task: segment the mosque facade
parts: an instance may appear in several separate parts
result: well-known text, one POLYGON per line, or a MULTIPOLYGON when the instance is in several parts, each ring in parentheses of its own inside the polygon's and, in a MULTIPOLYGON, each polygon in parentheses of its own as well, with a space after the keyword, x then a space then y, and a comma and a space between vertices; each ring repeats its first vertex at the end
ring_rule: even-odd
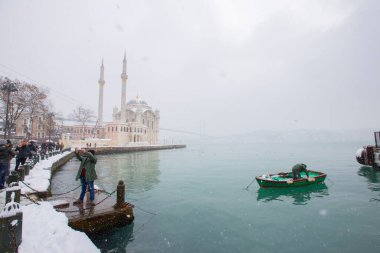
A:
POLYGON ((72 141, 80 141, 88 143, 94 143, 91 145, 104 146, 124 146, 138 144, 145 144, 150 145, 159 143, 159 134, 160 114, 159 110, 153 110, 151 106, 145 101, 138 96, 131 100, 127 101, 127 89, 126 89, 128 77, 127 72, 127 65, 126 54, 124 54, 123 65, 123 70, 121 74, 121 87, 120 108, 117 107, 113 108, 112 118, 112 122, 104 122, 103 117, 103 105, 104 87, 106 83, 104 77, 104 67, 103 60, 100 69, 100 77, 98 82, 99 86, 98 110, 97 121, 95 125, 80 125, 64 126, 66 133, 70 133, 69 137, 65 136, 72 141))
POLYGON ((128 78, 127 71, 127 65, 126 54, 124 54, 123 65, 123 70, 121 74, 121 89, 120 108, 113 108, 112 122, 103 123, 103 91, 105 83, 104 76, 104 68, 103 61, 100 69, 99 90, 98 115, 98 123, 103 129, 105 139, 111 139, 113 145, 122 146, 131 143, 159 144, 159 128, 160 114, 159 110, 155 110, 137 95, 136 98, 132 99, 127 102, 126 97, 126 87, 128 78))

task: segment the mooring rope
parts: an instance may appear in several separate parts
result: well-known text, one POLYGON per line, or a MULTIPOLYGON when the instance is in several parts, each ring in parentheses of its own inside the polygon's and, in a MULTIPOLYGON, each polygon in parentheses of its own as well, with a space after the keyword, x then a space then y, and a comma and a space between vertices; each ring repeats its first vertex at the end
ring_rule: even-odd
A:
POLYGON ((255 179, 255 177, 252 181, 247 187, 243 188, 243 190, 248 190, 250 186, 254 183, 255 179))
POLYGON ((332 185, 336 184, 328 177, 326 177, 332 184, 332 185))
POLYGON ((145 222, 138 228, 134 231, 133 230, 133 235, 134 235, 138 234, 141 229, 153 219, 156 215, 157 214, 153 215, 145 222))
POLYGON ((137 206, 135 206, 135 207, 143 212, 144 212, 151 215, 151 216, 147 221, 140 225, 137 229, 133 231, 133 235, 134 235, 138 234, 141 229, 147 224, 157 215, 159 214, 153 212, 147 211, 137 206))
POLYGON ((135 205, 136 208, 143 212, 153 215, 158 215, 158 214, 153 212, 147 211, 135 205))

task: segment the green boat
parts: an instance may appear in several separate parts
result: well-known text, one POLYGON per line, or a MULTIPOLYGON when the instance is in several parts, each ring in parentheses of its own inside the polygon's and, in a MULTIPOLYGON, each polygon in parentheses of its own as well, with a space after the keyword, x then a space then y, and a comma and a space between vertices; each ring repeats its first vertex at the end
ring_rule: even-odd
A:
POLYGON ((310 169, 309 173, 309 177, 308 179, 305 172, 301 172, 301 178, 299 179, 293 180, 292 173, 290 172, 273 174, 258 176, 257 175, 256 179, 261 188, 281 188, 296 187, 314 184, 322 183, 325 179, 327 175, 324 173, 316 171, 311 171, 310 169))

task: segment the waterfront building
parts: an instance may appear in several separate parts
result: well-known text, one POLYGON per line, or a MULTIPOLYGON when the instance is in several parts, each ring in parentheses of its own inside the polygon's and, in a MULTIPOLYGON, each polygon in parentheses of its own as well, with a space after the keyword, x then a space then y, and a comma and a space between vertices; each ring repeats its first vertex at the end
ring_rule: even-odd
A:
POLYGON ((42 113, 38 113, 37 115, 31 116, 26 113, 22 113, 19 118, 15 122, 15 138, 22 138, 33 139, 37 140, 42 141, 49 139, 57 139, 57 122, 53 114, 49 113, 46 114, 42 113))

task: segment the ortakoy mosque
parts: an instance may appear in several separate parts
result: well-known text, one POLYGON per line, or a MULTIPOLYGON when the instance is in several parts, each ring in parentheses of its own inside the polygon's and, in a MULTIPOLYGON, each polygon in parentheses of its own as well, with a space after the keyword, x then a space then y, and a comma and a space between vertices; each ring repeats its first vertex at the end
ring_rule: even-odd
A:
POLYGON ((127 71, 127 65, 126 54, 124 54, 123 65, 123 70, 121 74, 121 95, 120 108, 117 107, 113 108, 112 122, 103 122, 103 98, 105 81, 104 78, 104 69, 103 60, 100 69, 99 89, 98 112, 97 122, 96 125, 82 127, 78 125, 72 126, 64 126, 65 130, 71 134, 70 139, 74 141, 82 140, 86 142, 96 142, 98 146, 125 146, 136 143, 145 144, 158 144, 159 140, 159 130, 160 112, 157 110, 154 111, 146 102, 138 97, 127 102, 126 99, 126 86, 128 78, 127 71))

